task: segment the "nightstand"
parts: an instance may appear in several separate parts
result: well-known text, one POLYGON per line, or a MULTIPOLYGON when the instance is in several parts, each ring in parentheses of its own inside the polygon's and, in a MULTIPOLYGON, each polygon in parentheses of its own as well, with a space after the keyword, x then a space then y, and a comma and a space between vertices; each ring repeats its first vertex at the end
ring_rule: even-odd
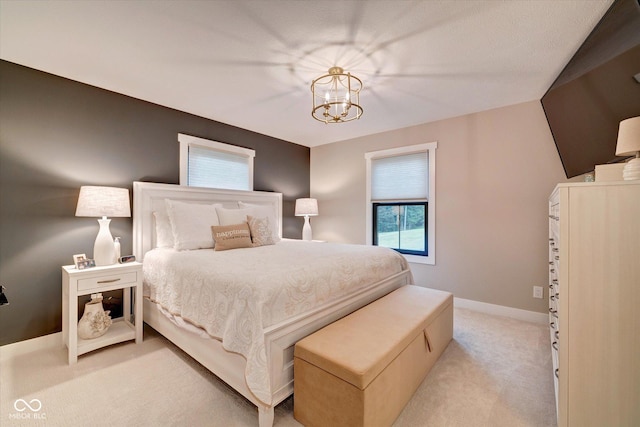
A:
POLYGON ((79 355, 110 345, 129 340, 135 339, 136 343, 141 343, 143 338, 142 327, 143 323, 142 300, 142 264, 137 261, 123 264, 116 264, 109 266, 96 267, 80 270, 71 265, 62 267, 63 291, 63 323, 62 327, 63 341, 68 349, 68 364, 75 364, 79 355), (109 291, 123 289, 123 317, 115 319, 105 334, 97 338, 85 340, 78 337, 77 330, 78 296, 109 291), (135 293, 133 302, 131 292, 135 293))

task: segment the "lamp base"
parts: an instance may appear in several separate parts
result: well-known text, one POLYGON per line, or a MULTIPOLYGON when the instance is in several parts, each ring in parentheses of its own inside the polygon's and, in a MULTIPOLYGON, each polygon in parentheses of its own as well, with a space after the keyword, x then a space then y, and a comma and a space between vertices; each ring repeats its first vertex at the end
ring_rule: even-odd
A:
POLYGON ((305 214, 304 219, 305 217, 305 222, 303 227, 302 240, 309 241, 313 240, 312 239, 312 231, 309 220, 309 216, 305 214))
POLYGON ((100 227, 94 246, 94 251, 93 255, 96 266, 104 266, 116 264, 116 257, 114 241, 109 229, 110 219, 103 218, 98 220, 100 227))
POLYGON ((625 164, 623 171, 623 180, 640 180, 640 158, 636 157, 625 164))

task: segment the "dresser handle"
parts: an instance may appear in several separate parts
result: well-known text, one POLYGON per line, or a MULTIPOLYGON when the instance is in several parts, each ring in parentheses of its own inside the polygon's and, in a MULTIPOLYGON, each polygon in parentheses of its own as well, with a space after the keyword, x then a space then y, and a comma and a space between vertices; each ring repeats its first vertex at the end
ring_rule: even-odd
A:
POLYGON ((555 340, 552 344, 553 349, 556 349, 554 350, 559 351, 558 344, 557 340, 556 342, 555 340))
POLYGON ((554 257, 555 260, 559 260, 559 256, 557 255, 555 256, 554 257))
POLYGON ((555 322, 550 322, 550 327, 555 330, 555 322))
POLYGON ((551 301, 555 301, 556 300, 556 296, 554 295, 552 295, 549 297, 551 301))
POLYGON ((559 331, 556 330, 554 333, 554 338, 555 336, 556 340, 559 340, 559 331))
POLYGON ((557 379, 558 377, 559 379, 559 368, 556 368, 554 372, 554 373, 557 379))
POLYGON ((115 278, 117 279, 106 280, 96 282, 99 284, 113 283, 121 280, 120 278, 115 278))
POLYGON ((553 269, 550 269, 550 273, 555 273, 555 269, 551 268, 553 269))
POLYGON ((558 318, 557 311, 558 310, 554 310, 551 308, 550 307, 549 312, 556 318, 558 318))

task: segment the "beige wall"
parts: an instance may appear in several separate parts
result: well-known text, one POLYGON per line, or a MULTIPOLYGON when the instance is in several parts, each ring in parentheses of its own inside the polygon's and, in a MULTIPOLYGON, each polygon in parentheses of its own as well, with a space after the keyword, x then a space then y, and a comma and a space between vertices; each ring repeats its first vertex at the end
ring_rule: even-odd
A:
MULTIPOLYGON (((547 250, 547 200, 556 183, 567 181, 539 100, 525 103, 337 143, 311 148, 311 196, 318 198, 320 215, 312 219, 314 238, 336 242, 365 244, 366 239, 365 220, 365 152, 394 147, 437 141, 436 160, 436 266, 411 264, 416 283, 433 288, 448 290, 457 297, 540 312, 546 311, 548 271, 547 250), (532 299, 533 285, 544 286, 545 299, 532 299)), ((357 122, 343 125, 357 127, 357 122)))

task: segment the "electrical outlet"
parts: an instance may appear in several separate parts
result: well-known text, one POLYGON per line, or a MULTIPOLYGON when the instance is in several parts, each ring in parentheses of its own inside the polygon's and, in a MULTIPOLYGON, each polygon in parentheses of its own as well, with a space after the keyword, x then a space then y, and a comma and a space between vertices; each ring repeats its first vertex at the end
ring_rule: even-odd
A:
POLYGON ((533 286, 533 297, 535 298, 542 299, 543 297, 543 287, 539 286, 533 286))

